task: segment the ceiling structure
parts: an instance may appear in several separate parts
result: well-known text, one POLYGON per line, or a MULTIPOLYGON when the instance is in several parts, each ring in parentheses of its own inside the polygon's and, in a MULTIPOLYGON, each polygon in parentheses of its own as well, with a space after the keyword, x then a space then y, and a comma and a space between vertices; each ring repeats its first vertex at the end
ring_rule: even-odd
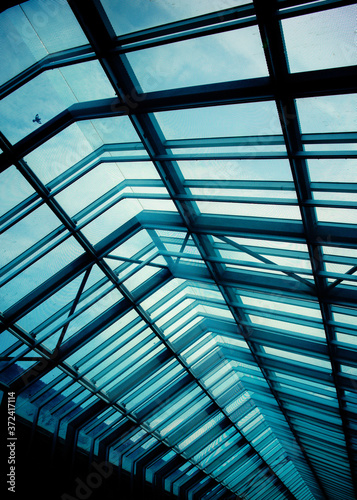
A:
POLYGON ((0 14, 1 84, 0 88, 1 290, 0 380, 2 390, 16 392, 18 417, 47 432, 66 445, 105 460, 175 496, 190 499, 242 499, 349 500, 357 497, 357 367, 356 94, 356 4, 349 1, 266 0, 189 2, 89 0, 31 0, 18 5, 14 2, 0 14))

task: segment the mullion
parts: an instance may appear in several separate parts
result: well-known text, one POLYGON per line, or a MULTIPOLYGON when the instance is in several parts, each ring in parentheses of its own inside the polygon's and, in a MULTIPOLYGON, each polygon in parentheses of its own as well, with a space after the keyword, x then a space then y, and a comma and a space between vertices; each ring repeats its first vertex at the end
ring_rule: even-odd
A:
MULTIPOLYGON (((122 151, 126 151, 126 147, 130 152, 139 148, 133 142, 133 150, 129 149, 128 143, 119 144, 104 144, 70 167, 64 172, 56 178, 48 183, 47 186, 55 196, 82 178, 88 173, 106 163, 126 163, 134 161, 137 162, 149 162, 148 157, 142 156, 113 156, 113 152, 122 151), (103 156, 110 152, 112 156, 103 156)), ((136 180, 132 179, 123 179, 120 184, 124 187, 129 186, 143 185, 149 187, 159 187, 163 184, 157 179, 136 180)))
MULTIPOLYGON (((72 392, 55 406, 51 408, 50 413, 53 414, 60 410, 63 406, 65 406, 75 398, 83 393, 85 393, 86 389, 82 386, 80 386, 72 392)), ((81 405, 81 403, 77 403, 77 407, 81 405)), ((91 392, 89 395, 92 396, 91 392)))
MULTIPOLYGON (((154 304, 147 308, 147 311, 150 316, 153 316, 155 311, 160 308, 181 292, 185 290, 187 286, 188 286, 186 282, 185 282, 177 286, 177 287, 162 298, 157 300, 154 304)), ((165 311, 155 318, 155 322, 156 321, 168 312, 165 308, 165 311)))
MULTIPOLYGON (((194 302, 193 302, 177 313, 171 318, 166 321, 161 327, 163 331, 167 329, 176 323, 190 312, 196 310, 199 304, 194 302)), ((171 309, 169 308, 160 315, 159 318, 155 318, 155 323, 160 319, 166 315, 170 313, 171 309)), ((174 334, 183 327, 183 324, 179 324, 181 325, 171 332, 170 331, 169 337, 173 337, 174 334)), ((196 316, 200 316, 202 313, 196 312, 195 316, 190 316, 189 319, 184 322, 187 324, 193 320, 196 316)))
MULTIPOLYGON (((267 318, 277 319, 287 323, 291 323, 308 327, 322 328, 323 326, 322 320, 318 318, 295 313, 288 313, 284 311, 274 310, 275 311, 270 311, 267 306, 259 307, 246 304, 242 303, 233 302, 234 306, 238 309, 244 313, 256 316, 267 318)), ((253 329, 255 326, 253 321, 252 321, 246 321, 242 324, 249 324, 253 329)), ((260 325, 256 325, 256 329, 260 327, 260 325)))
POLYGON ((107 428, 103 429, 98 429, 98 427, 95 429, 97 429, 93 436, 91 436, 93 440, 93 446, 95 446, 95 442, 104 440, 107 435, 113 432, 113 429, 115 429, 122 426, 123 423, 127 420, 119 411, 115 410, 114 409, 114 414, 117 413, 117 417, 115 421, 107 428))
POLYGON ((230 426, 226 429, 222 429, 221 431, 213 441, 205 444, 192 456, 192 461, 197 464, 201 469, 205 469, 206 465, 216 459, 214 458, 228 448, 228 441, 232 446, 236 440, 240 440, 240 435, 238 434, 233 426, 230 426))
MULTIPOLYGON (((105 256, 106 259, 110 259, 122 262, 119 266, 114 269, 114 270, 118 275, 123 272, 134 264, 143 264, 144 261, 142 260, 145 256, 145 255, 150 253, 157 248, 153 242, 144 247, 136 253, 130 258, 114 255, 116 254, 109 254, 105 256)), ((146 265, 154 267, 166 268, 166 266, 149 262, 146 265)), ((120 244, 119 246, 116 250, 118 251, 120 248, 120 244)), ((139 268, 137 265, 135 269, 139 268)))
POLYGON ((4 151, 0 156, 0 173, 9 168, 13 163, 16 166, 24 160, 22 159, 50 139, 55 135, 79 120, 87 120, 119 116, 123 116, 123 112, 115 108, 112 97, 99 100, 73 104, 37 129, 19 141, 12 148, 4 138, 0 136, 0 143, 4 151))
POLYGON ((78 224, 77 229, 81 229, 96 219, 115 205, 119 204, 123 200, 131 199, 138 200, 142 199, 146 200, 170 200, 168 193, 156 194, 135 193, 129 192, 119 193, 115 196, 113 196, 112 192, 117 192, 116 186, 112 191, 107 193, 76 214, 73 218, 78 224))
MULTIPOLYGON (((51 401, 57 397, 64 391, 72 387, 73 386, 74 388, 76 384, 76 380, 70 379, 65 385, 61 387, 61 392, 59 393, 55 392, 54 390, 52 394, 51 393, 47 386, 44 388, 43 392, 38 393, 37 392, 36 397, 31 398, 31 402, 33 403, 36 399, 39 399, 42 395, 46 395, 47 396, 44 401, 42 401, 38 408, 41 409, 45 406, 47 406, 51 401)), ((66 378, 63 373, 63 380, 66 378)))
POLYGON ((7 370, 11 365, 15 364, 19 361, 40 361, 43 359, 40 355, 32 356, 27 355, 33 351, 33 346, 28 346, 22 343, 20 347, 26 347, 25 350, 21 350, 21 352, 16 355, 15 354, 19 348, 16 349, 13 355, 8 355, 0 354, 0 362, 5 365, 0 367, 0 373, 7 370))
MULTIPOLYGON (((121 156, 116 157, 110 156, 103 156, 108 153, 116 153, 122 151, 144 150, 144 148, 140 142, 132 142, 130 143, 117 143, 103 144, 70 167, 61 174, 47 184, 47 187, 56 194, 67 187, 71 184, 102 163, 107 162, 114 162, 123 160, 121 156)), ((142 161, 143 156, 139 159, 135 158, 135 161, 142 161)))
MULTIPOLYGON (((68 317, 71 317, 74 313, 77 307, 86 284, 90 273, 93 267, 89 267, 86 271, 81 282, 78 290, 71 307, 68 317)), ((67 331, 69 324, 70 323, 66 323, 62 329, 61 333, 56 345, 56 349, 58 349, 61 344, 64 337, 67 331)))
POLYGON ((239 287, 235 287, 234 291, 241 297, 249 297, 249 298, 265 300, 272 304, 277 303, 281 303, 287 305, 302 307, 308 309, 312 309, 316 311, 320 310, 317 300, 311 297, 287 296, 283 295, 277 290, 272 290, 270 293, 261 291, 256 291, 256 293, 250 290, 240 290, 239 287))
POLYGON ((250 477, 245 478, 241 485, 239 483, 239 490, 240 494, 244 494, 245 495, 249 494, 249 498, 251 498, 253 491, 257 489, 260 490, 263 486, 266 492, 266 486, 265 481, 271 481, 272 477, 265 477, 268 471, 262 467, 256 476, 250 477))
POLYGON ((240 435, 239 435, 234 428, 235 433, 233 435, 229 435, 218 447, 213 449, 206 455, 201 460, 197 461, 198 466, 207 472, 214 477, 216 475, 216 471, 220 466, 221 463, 231 458, 239 449, 239 453, 242 455, 247 451, 247 447, 242 446, 242 440, 240 435))
POLYGON ((331 410, 335 410, 337 405, 337 398, 330 398, 334 400, 332 402, 323 398, 318 399, 318 398, 306 392, 306 395, 299 392, 297 394, 293 391, 281 386, 278 390, 282 400, 288 402, 292 399, 296 404, 306 405, 307 403, 313 407, 319 408, 327 410, 331 407, 331 410))
MULTIPOLYGON (((244 266, 251 267, 256 269, 280 271, 294 277, 296 273, 310 274, 312 272, 308 269, 291 267, 287 266, 281 266, 272 262, 255 262, 238 260, 216 256, 206 256, 204 261, 235 266, 239 267, 240 266, 244 266)), ((166 250, 160 253, 163 255, 169 255, 175 257, 194 260, 203 260, 201 255, 197 255, 188 253, 183 253, 166 250)), ((329 275, 334 275, 337 273, 329 273, 329 275)), ((306 279, 302 281, 306 283, 306 279)))
POLYGON ((15 352, 24 345, 23 342, 22 342, 15 337, 15 342, 9 346, 6 350, 0 352, 0 356, 3 357, 12 355, 10 354, 14 352, 15 352))
MULTIPOLYGON (((139 271, 147 266, 148 266, 152 265, 152 261, 156 259, 156 258, 160 256, 160 252, 155 252, 154 254, 149 257, 148 257, 138 265, 132 270, 127 273, 124 277, 119 278, 118 283, 120 284, 124 284, 129 278, 133 276, 139 271)), ((158 267, 166 269, 168 267, 164 266, 160 266, 158 267)))
POLYGON ((323 439, 328 440, 328 436, 331 435, 331 442, 337 442, 343 440, 343 434, 341 434, 341 430, 339 429, 338 425, 331 423, 322 420, 317 417, 313 417, 299 414, 295 412, 291 417, 298 432, 304 435, 311 436, 315 431, 323 439))
MULTIPOLYGON (((179 153, 169 153, 154 155, 152 159, 159 161, 168 161, 172 160, 181 161, 204 160, 216 159, 219 160, 234 160, 249 159, 253 158, 260 161, 267 160, 277 160, 288 159, 289 157, 287 152, 254 152, 254 154, 247 152, 246 153, 236 152, 206 153, 193 153, 189 154, 179 153)), ((300 151, 292 154, 291 157, 295 159, 308 159, 323 158, 327 159, 352 158, 357 158, 357 153, 350 150, 343 151, 300 151)))
MULTIPOLYGON (((181 388, 173 393, 158 407, 157 412, 153 411, 150 415, 149 419, 145 415, 145 420, 155 421, 159 420, 156 424, 157 427, 166 427, 172 420, 177 419, 179 413, 184 413, 198 402, 202 406, 208 404, 207 397, 205 393, 201 389, 193 380, 192 382, 186 384, 181 388), (166 404, 170 402, 170 407, 166 404)), ((172 392, 171 387, 169 392, 172 392)))
MULTIPOLYGON (((113 255, 107 255, 106 258, 123 262, 128 265, 124 267, 130 267, 131 264, 142 264, 145 262, 139 259, 121 257, 113 255)), ((146 262, 145 266, 146 265, 150 267, 167 268, 167 266, 150 262, 146 262)), ((116 271, 121 272, 121 267, 123 266, 119 266, 116 270, 116 271)))
MULTIPOLYGON (((220 472, 219 475, 226 483, 230 483, 233 488, 238 486, 246 477, 253 473, 254 469, 262 466, 264 462, 262 461, 260 457, 255 456, 251 456, 246 458, 245 462, 239 467, 235 468, 235 463, 227 465, 224 471, 220 472)), ((279 477, 277 473, 277 477, 279 477)))
MULTIPOLYGON (((241 245, 234 241, 230 239, 225 237, 221 237, 220 239, 225 242, 243 252, 268 265, 274 265, 273 270, 276 265, 270 260, 263 256, 258 254, 258 253, 251 250, 245 246, 241 245)), ((309 285, 309 283, 306 279, 302 278, 296 274, 296 271, 288 271, 284 270, 283 266, 279 266, 279 270, 286 273, 288 276, 292 277, 297 280, 309 285)), ((269 269, 269 267, 266 268, 269 269)))
MULTIPOLYGON (((317 389, 316 387, 306 384, 305 380, 303 384, 297 381, 280 379, 276 377, 275 380, 281 388, 282 385, 287 386, 287 390, 291 391, 291 394, 293 394, 296 388, 299 392, 297 393, 302 393, 306 392, 310 397, 314 397, 315 394, 321 397, 327 397, 335 400, 335 392, 333 391, 324 390, 320 388, 317 389)), ((283 389, 278 389, 281 390, 283 389)))
POLYGON ((281 5, 277 13, 278 18, 282 19, 292 17, 290 16, 296 17, 297 16, 331 9, 336 8, 354 3, 354 0, 325 0, 317 2, 311 2, 311 0, 296 1, 294 0, 278 0, 278 5, 281 5))

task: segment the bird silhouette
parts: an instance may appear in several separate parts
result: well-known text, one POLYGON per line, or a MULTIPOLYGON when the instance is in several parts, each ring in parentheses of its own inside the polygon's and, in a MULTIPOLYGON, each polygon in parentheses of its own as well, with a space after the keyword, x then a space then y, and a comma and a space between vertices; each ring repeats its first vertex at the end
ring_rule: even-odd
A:
POLYGON ((39 114, 36 114, 35 118, 31 121, 35 122, 39 124, 41 124, 41 117, 40 119, 39 114))

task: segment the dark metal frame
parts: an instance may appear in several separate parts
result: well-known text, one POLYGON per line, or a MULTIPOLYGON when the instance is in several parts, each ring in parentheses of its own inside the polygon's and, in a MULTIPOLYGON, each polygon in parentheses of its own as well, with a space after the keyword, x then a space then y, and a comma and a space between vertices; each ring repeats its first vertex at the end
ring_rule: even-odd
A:
MULTIPOLYGON (((130 310, 135 310, 165 346, 170 355, 177 360, 211 400, 214 407, 223 410, 167 341, 139 303, 150 293, 175 277, 215 284, 236 322, 231 324, 206 318, 203 325, 208 330, 218 328, 233 336, 237 331, 250 348, 249 356, 237 349, 227 358, 245 360, 259 367, 270 392, 265 401, 274 401, 285 419, 291 438, 299 445, 297 454, 308 466, 307 476, 313 477, 324 498, 328 499, 336 481, 320 474, 320 459, 304 445, 301 432, 296 429, 294 412, 289 409, 274 370, 298 374, 311 380, 315 377, 334 384, 354 489, 357 496, 357 485, 354 467, 355 459, 344 392, 353 388, 353 379, 341 373, 341 362, 355 363, 354 354, 337 343, 332 305, 355 306, 357 291, 338 286, 346 276, 326 272, 321 248, 324 244, 355 247, 356 234, 346 233, 347 225, 317 222, 315 211, 316 206, 355 207, 351 202, 321 202, 313 200, 313 190, 336 191, 336 186, 310 182, 306 160, 310 158, 356 158, 354 151, 305 152, 303 143, 356 143, 356 133, 324 134, 301 134, 295 102, 295 98, 355 92, 355 67, 289 74, 279 20, 283 18, 355 3, 351 1, 328 1, 315 5, 294 1, 267 2, 256 0, 252 4, 119 37, 114 32, 99 0, 69 0, 70 5, 89 41, 90 45, 48 56, 1 87, 0 95, 4 97, 47 69, 98 58, 114 89, 118 98, 74 105, 13 146, 2 135, 0 162, 2 171, 14 164, 35 190, 36 195, 3 218, 4 223, 14 224, 44 202, 61 221, 62 227, 37 245, 44 249, 39 258, 56 246, 61 232, 64 238, 74 237, 84 250, 84 254, 43 284, 1 316, 1 331, 7 328, 48 362, 44 370, 42 360, 30 368, 28 375, 33 383, 57 365, 108 404, 113 404, 94 385, 78 375, 65 361, 67 357, 111 323, 130 310), (62 209, 53 196, 73 181, 73 177, 55 180, 51 189, 40 182, 22 158, 75 121, 128 115, 141 143, 112 146, 115 151, 130 149, 146 150, 145 156, 118 156, 114 161, 152 161, 161 177, 159 182, 146 181, 145 186, 164 186, 167 195, 141 195, 149 199, 171 199, 178 213, 162 213, 159 220, 154 212, 142 213, 93 247, 82 233, 81 217, 99 207, 107 198, 97 202, 72 221, 62 209), (258 24, 263 42, 270 77, 142 94, 125 57, 127 52, 253 24, 258 24), (286 183, 285 190, 295 190, 298 200, 256 198, 257 203, 299 205, 302 221, 253 219, 199 214, 196 201, 245 202, 242 197, 191 195, 190 187, 210 187, 210 181, 186 181, 174 163, 179 160, 219 158, 249 158, 249 154, 230 153, 200 154, 177 154, 181 148, 248 145, 279 144, 286 146, 286 152, 254 154, 255 159, 288 158, 294 183, 286 183), (123 295, 122 301, 109 309, 65 344, 61 345, 70 320, 74 315, 87 278, 82 282, 57 345, 55 356, 16 325, 16 321, 74 278, 85 272, 87 277, 94 263, 123 295), (274 100, 277 106, 283 134, 278 136, 165 141, 152 112, 262 101, 274 100), (309 342, 298 336, 288 337, 272 332, 268 343, 264 342, 265 330, 252 324, 248 314, 259 310, 245 306, 237 299, 234 289, 239 286, 259 292, 271 289, 294 300, 310 300, 320 308, 327 343, 309 342), (144 228, 151 231, 174 228, 185 235, 179 253, 158 251, 167 260, 158 273, 133 294, 129 293, 103 259, 121 242, 125 241, 144 228), (302 269, 277 266, 266 258, 254 268, 283 271, 285 277, 271 278, 269 285, 260 273, 228 270, 225 266, 239 263, 221 258, 211 236, 219 237, 225 246, 235 249, 230 236, 253 237, 306 243, 312 270, 313 284, 300 276, 302 269), (328 357, 332 367, 332 378, 317 370, 306 370, 283 361, 280 365, 261 348, 268 344, 283 346, 295 352, 313 352, 315 356, 328 357), (197 258, 184 251, 190 236, 199 252, 197 258), (205 263, 204 270, 180 261, 187 258, 205 263), (329 285, 327 278, 336 279, 329 285)), ((101 155, 107 150, 105 146, 71 169, 79 177, 105 160, 101 155)), ((287 498, 296 498, 279 475, 242 434, 243 441, 251 446, 287 498)), ((22 255, 7 269, 9 281, 24 268, 11 272, 26 256, 22 255)), ((282 189, 272 183, 262 182, 256 189, 282 189)), ((156 265, 152 261, 133 256, 132 260, 141 265, 156 265)), ((23 376, 15 380, 10 388, 21 392, 23 376)), ((340 185, 339 192, 354 192, 354 186, 340 185)), ((236 180, 236 189, 253 187, 236 180)), ((232 188, 232 184, 220 180, 220 188, 232 188)), ((353 281, 357 267, 353 265, 348 274, 353 281)), ((16 362, 10 354, 1 359, 16 362)), ((220 302, 209 301, 209 305, 220 306, 220 302)), ((328 468, 328 458, 324 456, 324 464, 328 468)), ((307 317, 306 325, 315 323, 307 317)), ((87 423, 85 413, 81 425, 87 423)), ((125 198, 121 194, 114 202, 125 198)), ((131 184, 127 180, 121 188, 131 184)), ((280 318, 289 321, 283 313, 280 318)), ((140 200, 139 193, 132 196, 140 200)), ((125 408, 119 410, 127 416, 125 408)), ((156 456, 149 454, 148 461, 156 456)), ((332 461, 328 470, 333 471, 332 461)))

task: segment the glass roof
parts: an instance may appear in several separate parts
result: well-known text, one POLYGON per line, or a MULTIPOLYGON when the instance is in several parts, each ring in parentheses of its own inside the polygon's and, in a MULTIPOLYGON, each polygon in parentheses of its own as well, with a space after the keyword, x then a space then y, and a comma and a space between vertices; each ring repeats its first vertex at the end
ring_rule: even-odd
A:
POLYGON ((17 392, 17 417, 64 440, 83 414, 73 446, 92 457, 103 459, 178 498, 267 500, 351 500, 357 497, 357 247, 356 92, 355 2, 341 0, 217 1, 195 2, 62 0, 58 2, 30 0, 5 8, 0 13, 0 62, 3 69, 0 84, 0 390, 17 392))

